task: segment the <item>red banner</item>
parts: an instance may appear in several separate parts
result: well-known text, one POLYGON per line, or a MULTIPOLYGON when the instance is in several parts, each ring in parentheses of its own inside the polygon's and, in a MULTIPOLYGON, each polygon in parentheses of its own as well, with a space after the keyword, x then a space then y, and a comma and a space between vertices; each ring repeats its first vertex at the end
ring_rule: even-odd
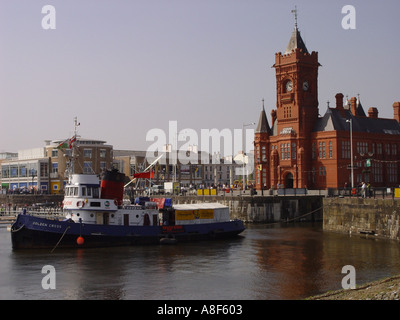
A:
POLYGON ((157 205, 157 209, 163 209, 165 204, 165 198, 151 198, 150 200, 151 202, 155 202, 157 205))
POLYGON ((133 175, 134 178, 141 179, 150 179, 154 178, 154 172, 144 172, 140 173, 137 173, 133 175))

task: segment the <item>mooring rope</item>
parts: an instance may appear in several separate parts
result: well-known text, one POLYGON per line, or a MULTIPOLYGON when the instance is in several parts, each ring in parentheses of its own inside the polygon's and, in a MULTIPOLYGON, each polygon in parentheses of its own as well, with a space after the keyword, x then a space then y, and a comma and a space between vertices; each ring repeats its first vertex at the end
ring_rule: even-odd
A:
POLYGON ((16 230, 11 229, 11 232, 15 233, 16 232, 20 231, 25 225, 23 224, 21 227, 16 230))
POLYGON ((53 252, 59 244, 63 238, 66 233, 66 232, 70 227, 69 225, 65 230, 61 237, 55 246, 51 251, 50 253, 54 253, 53 252))

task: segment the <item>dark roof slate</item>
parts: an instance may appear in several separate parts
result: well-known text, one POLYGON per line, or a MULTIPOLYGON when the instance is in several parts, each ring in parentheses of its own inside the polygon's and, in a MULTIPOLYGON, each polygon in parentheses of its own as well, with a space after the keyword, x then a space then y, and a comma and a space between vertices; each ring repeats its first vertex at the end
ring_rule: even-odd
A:
POLYGON ((371 118, 363 116, 355 116, 348 110, 344 110, 345 117, 342 117, 340 110, 333 108, 328 108, 324 116, 318 119, 314 127, 313 132, 326 131, 349 131, 349 123, 345 121, 352 118, 352 128, 354 132, 378 133, 385 134, 400 135, 400 124, 395 119, 375 118, 371 118))
POLYGON ((290 53, 297 48, 302 49, 302 50, 304 53, 308 53, 308 51, 302 38, 299 31, 296 26, 293 32, 289 41, 289 43, 286 49, 285 54, 289 54, 290 53))
POLYGON ((270 133, 270 129, 268 121, 266 115, 266 114, 264 107, 262 111, 261 111, 258 123, 256 130, 257 133, 261 133, 263 132, 270 133))

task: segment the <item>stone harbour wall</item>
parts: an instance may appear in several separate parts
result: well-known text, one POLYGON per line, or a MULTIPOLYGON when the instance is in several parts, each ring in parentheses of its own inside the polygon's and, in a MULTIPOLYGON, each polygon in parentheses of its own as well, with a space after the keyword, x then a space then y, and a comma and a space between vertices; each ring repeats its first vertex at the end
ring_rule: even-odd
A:
POLYGON ((354 234, 366 234, 394 240, 400 240, 400 200, 394 199, 374 199, 352 198, 323 198, 323 227, 324 231, 331 231, 354 234))
MULTIPOLYGON (((171 196, 172 200, 174 204, 213 202, 217 202, 230 207, 231 219, 240 219, 246 222, 263 223, 267 223, 283 221, 322 221, 322 196, 308 196, 305 195, 301 196, 171 196)), ((18 210, 27 205, 52 203, 61 205, 63 199, 63 195, 31 195, 0 195, 0 205, 8 211, 14 209, 18 210)))
POLYGON ((26 205, 30 206, 34 204, 53 203, 57 204, 61 204, 63 200, 63 195, 47 195, 39 194, 35 195, 29 194, 24 195, 22 194, 11 194, 7 195, 1 194, 0 197, 0 206, 5 207, 13 207, 15 206, 19 208, 26 205))
POLYGON ((232 197, 230 196, 173 196, 173 203, 181 204, 188 203, 217 202, 229 207, 232 219, 240 219, 246 222, 265 223, 296 220, 301 221, 322 221, 322 196, 241 196, 232 197))

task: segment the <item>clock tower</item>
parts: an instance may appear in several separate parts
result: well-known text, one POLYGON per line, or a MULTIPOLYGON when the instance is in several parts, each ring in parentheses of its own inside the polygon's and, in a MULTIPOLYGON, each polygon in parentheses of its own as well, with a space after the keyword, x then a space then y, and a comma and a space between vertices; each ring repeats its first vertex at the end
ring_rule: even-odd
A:
POLYGON ((263 176, 269 180, 265 187, 270 188, 278 185, 287 188, 305 188, 307 183, 307 173, 310 162, 307 155, 311 155, 311 134, 318 118, 318 69, 320 65, 318 61, 318 52, 309 53, 297 27, 297 10, 293 10, 295 17, 295 26, 284 55, 280 52, 275 54, 275 62, 274 66, 276 73, 276 105, 277 109, 272 112, 273 116, 270 133, 267 137, 256 131, 255 136, 255 146, 256 154, 255 158, 256 178, 256 189, 262 188, 263 176), (262 157, 256 153, 263 145, 268 146, 268 164, 261 162, 262 157), (270 168, 266 174, 261 171, 266 167, 270 168), (259 167, 261 172, 256 172, 259 167))
POLYGON ((274 67, 276 71, 277 116, 277 128, 278 133, 291 131, 296 134, 298 138, 307 138, 318 118, 318 68, 320 65, 318 61, 318 52, 309 53, 301 37, 300 32, 297 27, 297 17, 296 24, 288 45, 284 54, 280 53, 276 53, 274 67))

